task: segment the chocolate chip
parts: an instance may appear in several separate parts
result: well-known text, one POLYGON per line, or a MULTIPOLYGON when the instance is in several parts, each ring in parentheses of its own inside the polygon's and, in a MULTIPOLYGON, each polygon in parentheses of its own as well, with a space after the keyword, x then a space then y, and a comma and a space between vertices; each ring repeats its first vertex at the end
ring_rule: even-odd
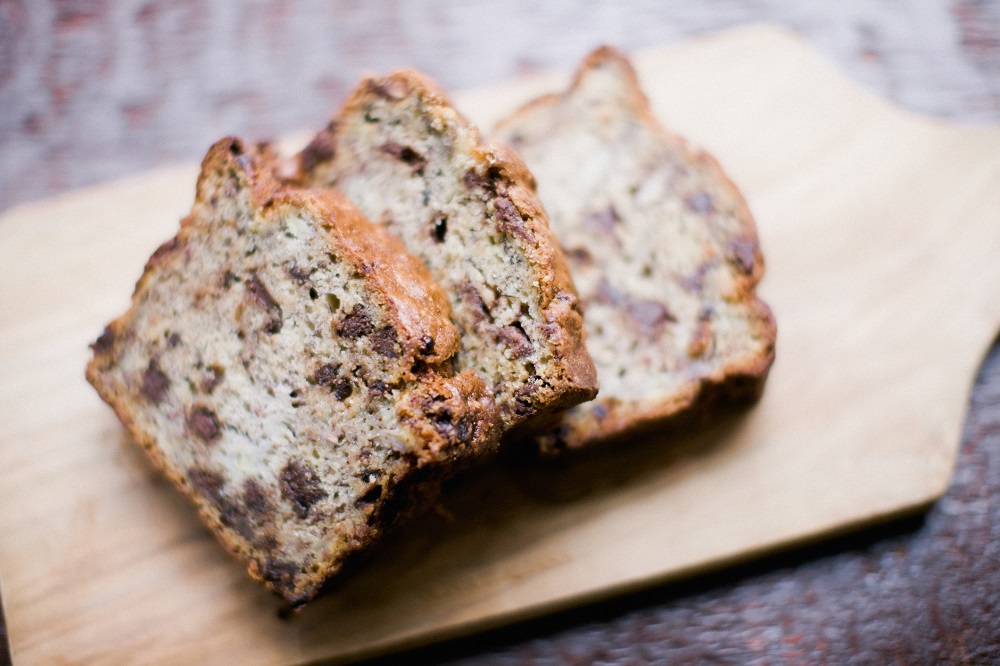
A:
POLYGON ((392 386, 384 382, 376 380, 369 385, 369 394, 374 397, 380 397, 392 391, 392 386))
POLYGON ((90 345, 91 348, 95 355, 101 355, 111 351, 114 345, 116 337, 115 332, 109 324, 95 342, 90 345))
POLYGON ((519 416, 526 416, 532 414, 535 410, 533 395, 538 389, 538 385, 532 382, 529 382, 519 387, 513 394, 514 402, 514 412, 519 416))
POLYGON ((463 182, 468 190, 472 190, 483 189, 485 192, 494 193, 498 192, 498 182, 501 178, 501 173, 499 167, 493 166, 487 169, 484 173, 480 174, 474 169, 469 169, 463 177, 463 182))
POLYGON ((519 320, 512 325, 501 327, 497 333, 499 340, 509 348, 512 356, 515 358, 521 358, 530 354, 533 350, 533 346, 530 341, 519 320))
POLYGON ((148 399, 154 403, 158 403, 161 401, 169 387, 170 383, 168 378, 162 371, 156 359, 151 359, 143 375, 142 386, 142 392, 148 399))
POLYGON ((433 422, 435 428, 442 438, 450 442, 465 442, 475 433, 475 421, 468 415, 456 415, 451 406, 440 397, 423 400, 424 411, 433 422))
POLYGON ((278 539, 272 534, 262 534, 258 533, 256 537, 255 542, 259 550, 266 552, 274 551, 278 546, 278 539))
POLYGON ((298 518, 305 519, 313 505, 326 498, 328 494, 319 484, 319 479, 314 470, 306 464, 295 460, 289 460, 280 474, 280 480, 283 497, 291 502, 293 510, 298 518))
POLYGON ((455 288, 462 300, 471 311, 474 319, 476 323, 487 319, 491 322, 493 321, 492 316, 481 297, 478 291, 467 279, 455 285, 455 288))
POLYGON ((374 332, 371 336, 371 344, 375 351, 386 358, 399 358, 399 352, 397 347, 398 339, 397 331, 391 326, 387 325, 374 332))
POLYGON ((368 313, 362 305, 356 303, 351 312, 344 316, 337 327, 337 331, 340 335, 349 339, 356 339, 360 337, 368 335, 375 329, 368 313))
POLYGON ((258 304, 267 309, 277 307, 277 303, 266 287, 255 274, 247 281, 246 288, 248 292, 258 304))
POLYGON ((463 181, 467 189, 473 190, 482 188, 485 189, 489 184, 488 180, 487 180, 473 169, 470 169, 464 174, 463 181))
POLYGON ((570 261, 576 264, 583 265, 587 265, 593 262, 593 257, 587 249, 583 247, 577 247, 567 250, 566 254, 570 261))
POLYGON ((425 356, 434 353, 435 342, 433 337, 426 335, 419 338, 418 353, 425 356))
POLYGON ((316 371, 313 377, 313 382, 318 385, 330 388, 331 384, 338 376, 340 365, 329 364, 325 364, 316 371))
POLYGON ((225 477, 219 472, 198 467, 193 467, 187 470, 187 477, 192 486, 203 495, 211 500, 214 504, 218 504, 222 497, 222 490, 225 485, 225 477))
POLYGON ((172 349, 178 347, 181 342, 181 337, 175 332, 171 332, 167 337, 167 343, 168 347, 172 349))
POLYGON ((269 497, 264 489, 257 480, 248 477, 243 484, 243 501, 248 513, 265 520, 270 517, 273 513, 274 508, 269 497))
POLYGON ((468 442, 476 430, 474 420, 470 417, 464 417, 458 420, 456 427, 456 433, 457 437, 460 442, 468 442))
POLYGON ((207 407, 200 405, 193 408, 188 415, 187 420, 188 429, 196 436, 204 442, 208 444, 213 443, 221 437, 221 425, 215 413, 207 407))
POLYGON ((342 401, 351 395, 353 391, 353 386, 349 379, 339 374, 340 365, 326 364, 314 373, 313 382, 328 389, 337 399, 342 401))
POLYGON ((527 235, 523 217, 511 199, 505 196, 500 196, 495 199, 494 203, 495 209, 498 215, 499 227, 501 231, 517 235, 523 237, 527 235))
POLYGON ((741 271, 748 275, 753 273, 756 255, 756 244, 751 240, 739 238, 730 241, 730 251, 731 255, 736 261, 741 271))
POLYGON ((261 574, 265 580, 274 584, 288 587, 292 587, 295 578, 299 571, 299 567, 294 563, 275 558, 269 558, 264 564, 261 574))
POLYGON ((607 305, 616 306, 628 301, 628 295, 614 287, 607 279, 602 277, 596 288, 594 298, 598 302, 607 305))
POLYGON ((335 134, 335 126, 331 124, 331 127, 326 131, 319 133, 306 147, 300 154, 299 158, 301 169, 307 173, 310 172, 322 163, 332 161, 335 156, 335 148, 331 137, 335 134))
POLYGON ((255 542, 255 531, 252 519, 247 515, 246 508, 242 505, 234 502, 228 498, 222 497, 218 503, 220 514, 220 522, 226 527, 230 528, 251 544, 255 542))
POLYGON ((228 290, 233 284, 241 281, 241 278, 231 271, 227 269, 223 274, 221 281, 223 289, 228 290))
POLYGON ((353 392, 353 386, 350 381, 350 380, 345 377, 341 377, 333 382, 331 389, 335 397, 340 401, 342 401, 349 397, 353 392))
POLYGON ((688 208, 695 212, 703 214, 714 212, 714 205, 711 195, 706 192, 702 191, 688 197, 685 201, 688 208))
POLYGON ((617 239, 615 226, 621 221, 613 206, 610 206, 604 210, 588 213, 584 219, 584 225, 609 235, 617 239))
POLYGON ((295 263, 287 265, 286 270, 291 277, 301 284, 307 284, 310 280, 310 272, 300 268, 295 263))
POLYGON ((627 305, 627 310, 629 315, 639 332, 646 337, 655 338, 659 333, 664 324, 670 321, 677 321, 665 305, 657 301, 642 299, 630 299, 627 305))
POLYGON ((409 146, 402 146, 399 144, 391 141, 382 145, 380 149, 383 153, 387 154, 401 161, 411 167, 414 173, 422 174, 428 160, 409 146))
POLYGON ((265 331, 272 334, 279 332, 282 327, 282 310, 271 294, 257 276, 253 275, 246 283, 245 287, 252 300, 265 310, 267 317, 264 327, 265 331))
POLYGON ((697 293, 701 291, 704 287, 705 277, 712 266, 712 262, 706 262, 701 264, 695 272, 689 275, 682 276, 679 281, 682 287, 687 291, 697 293))
POLYGON ((368 91, 377 96, 389 101, 395 101, 406 97, 406 88, 404 83, 393 79, 386 79, 380 81, 371 79, 366 82, 368 91))

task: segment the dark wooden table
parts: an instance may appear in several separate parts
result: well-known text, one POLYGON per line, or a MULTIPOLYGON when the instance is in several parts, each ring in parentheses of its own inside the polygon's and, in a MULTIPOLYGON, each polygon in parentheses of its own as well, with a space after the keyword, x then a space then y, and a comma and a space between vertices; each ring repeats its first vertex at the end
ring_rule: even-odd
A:
MULTIPOLYGON (((1000 1, 903 2, 884 0, 825 3, 714 1, 681 5, 644 0, 630 2, 546 3, 510 0, 503 7, 462 2, 399 0, 320 2, 255 1, 238 5, 222 1, 112 2, 108 0, 0 0, 0 209, 171 162, 197 160, 214 138, 233 133, 256 139, 299 128, 319 126, 362 72, 407 65, 422 68, 451 89, 489 84, 536 68, 571 68, 586 51, 604 41, 634 50, 749 21, 777 22, 798 31, 858 81, 905 108, 963 122, 1000 122, 1000 1)), ((987 355, 974 388, 957 466, 949 492, 924 516, 720 573, 404 655, 403 660, 481 663, 1000 663, 1000 345, 987 355)))

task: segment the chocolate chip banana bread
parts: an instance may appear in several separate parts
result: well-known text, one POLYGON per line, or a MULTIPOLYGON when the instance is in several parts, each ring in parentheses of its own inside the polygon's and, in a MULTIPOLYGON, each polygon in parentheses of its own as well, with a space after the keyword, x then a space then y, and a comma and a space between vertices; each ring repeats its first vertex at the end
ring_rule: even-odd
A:
POLYGON ((434 277, 450 296, 453 318, 461 334, 461 348, 454 360, 457 369, 475 369, 494 392, 503 427, 526 431, 547 425, 566 408, 592 398, 597 390, 594 367, 584 347, 582 320, 566 264, 533 191, 533 179, 520 160, 508 147, 481 145, 477 129, 459 115, 433 83, 413 71, 400 71, 384 78, 363 80, 341 111, 299 156, 301 182, 338 188, 370 218, 401 238, 408 249, 424 261, 434 277))
POLYGON ((569 412, 558 430, 540 441, 545 450, 573 448, 620 435, 691 410, 713 398, 752 398, 759 394, 774 357, 776 325, 769 309, 754 293, 764 268, 754 222, 741 194, 710 155, 662 128, 654 117, 629 61, 620 52, 605 46, 585 59, 569 91, 534 101, 500 124, 495 135, 518 150, 537 179, 539 196, 549 213, 551 226, 566 253, 586 313, 587 345, 597 367, 601 396, 569 412))
POLYGON ((351 555, 367 547, 401 511, 414 511, 413 500, 470 460, 495 448, 499 430, 489 390, 472 371, 454 375, 449 363, 458 348, 458 333, 450 321, 447 299, 419 262, 336 193, 281 187, 272 176, 276 161, 266 148, 247 148, 237 139, 225 139, 213 145, 203 163, 194 206, 175 237, 155 251, 136 287, 130 311, 110 324, 95 344, 86 376, 158 466, 197 507, 200 515, 228 549, 247 563, 250 574, 295 607, 306 603, 351 555))

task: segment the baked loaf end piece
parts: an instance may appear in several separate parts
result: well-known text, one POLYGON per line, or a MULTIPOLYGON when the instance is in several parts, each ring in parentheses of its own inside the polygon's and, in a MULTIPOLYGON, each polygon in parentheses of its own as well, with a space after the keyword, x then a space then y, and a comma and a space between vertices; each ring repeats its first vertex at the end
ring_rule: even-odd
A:
POLYGON ((349 556, 367 547, 401 510, 411 511, 410 494, 432 491, 435 483, 478 455, 494 449, 499 431, 488 389, 472 371, 453 376, 448 360, 458 349, 457 332, 449 320, 447 299, 420 263, 337 194, 280 187, 271 176, 275 161, 266 149, 248 149, 237 139, 225 139, 213 145, 203 163, 194 206, 175 238, 161 246, 150 259, 134 293, 130 311, 110 324, 94 345, 86 376, 161 470, 195 503, 201 516, 230 552, 247 562, 249 573, 296 608, 308 601, 349 556))
POLYGON ((537 99, 500 124, 495 134, 518 150, 538 180, 538 193, 549 214, 551 226, 568 257, 586 315, 587 345, 596 365, 602 393, 596 401, 571 410, 557 431, 541 440, 542 449, 574 448, 643 428, 721 398, 753 398, 758 396, 774 357, 776 325, 769 309, 754 293, 764 268, 753 218, 741 194, 710 155, 662 128, 654 117, 627 57, 606 46, 586 57, 567 93, 537 99))
POLYGON ((478 130, 455 111, 435 85, 414 71, 400 71, 381 79, 363 80, 341 111, 298 157, 302 182, 337 187, 370 218, 401 238, 408 249, 422 259, 451 298, 453 318, 461 334, 461 348, 454 361, 457 369, 474 368, 493 390, 503 427, 527 431, 547 425, 566 408, 592 398, 597 390, 594 368, 583 343, 583 327, 576 294, 563 256, 548 227, 547 220, 533 190, 533 178, 509 147, 481 145, 478 130))

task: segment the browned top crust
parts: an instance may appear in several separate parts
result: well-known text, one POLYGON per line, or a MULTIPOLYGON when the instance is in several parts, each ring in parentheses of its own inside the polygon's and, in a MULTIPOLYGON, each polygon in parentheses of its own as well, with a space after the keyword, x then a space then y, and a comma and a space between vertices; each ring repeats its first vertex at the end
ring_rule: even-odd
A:
POLYGON ((405 249, 400 240, 367 221, 353 205, 337 192, 327 189, 302 190, 282 187, 272 199, 274 204, 286 203, 312 210, 318 219, 337 221, 324 226, 341 249, 341 257, 350 260, 361 274, 369 278, 383 292, 405 334, 401 340, 407 356, 418 357, 432 365, 449 360, 459 348, 458 332, 450 320, 450 306, 444 291, 431 277, 426 267, 405 249))
MULTIPOLYGON (((311 212, 329 235, 331 243, 340 248, 340 257, 351 262, 359 273, 365 276, 383 292, 407 334, 402 340, 409 355, 422 357, 427 363, 439 363, 451 358, 459 348, 458 332, 450 320, 450 305, 446 294, 430 275, 425 265, 407 251, 400 240, 370 222, 340 193, 328 188, 305 189, 284 184, 278 179, 280 158, 268 144, 257 144, 248 151, 239 138, 227 137, 213 144, 203 161, 194 209, 198 211, 213 195, 204 193, 205 181, 227 170, 239 169, 242 175, 237 192, 248 192, 254 206, 272 212, 284 205, 302 208, 311 212), (435 342, 430 348, 425 340, 428 336, 435 342)), ((183 229, 171 243, 181 242, 187 235, 183 229)))
POLYGON ((94 345, 86 376, 161 471, 195 504, 201 517, 230 552, 246 562, 249 573, 295 608, 304 604, 355 555, 374 543, 388 524, 419 509, 442 480, 497 447, 498 420, 490 391, 473 372, 453 374, 450 359, 458 347, 457 331, 449 319, 447 298, 421 263, 406 252, 398 241, 367 222, 356 208, 334 191, 306 191, 282 185, 274 176, 278 158, 265 146, 248 147, 231 137, 213 145, 202 164, 194 207, 176 236, 156 250, 136 286, 129 312, 110 324, 94 345))
MULTIPOLYGON (((437 84, 418 72, 403 69, 382 78, 368 78, 361 82, 342 109, 299 155, 298 183, 340 188, 373 220, 382 221, 392 233, 402 236, 408 249, 421 257, 451 297, 454 319, 464 340, 493 334, 463 317, 461 291, 469 292, 454 266, 438 259, 435 246, 414 241, 413 223, 399 222, 392 206, 433 207, 436 202, 392 200, 388 192, 380 198, 366 180, 388 157, 405 166, 404 177, 437 184, 451 179, 466 199, 470 194, 484 206, 478 226, 494 226, 503 242, 517 248, 523 258, 516 269, 529 271, 535 291, 530 309, 538 314, 539 326, 522 326, 533 349, 544 348, 547 362, 534 364, 535 374, 527 379, 493 383, 505 427, 525 431, 545 426, 560 411, 597 395, 596 373, 583 341, 583 327, 573 283, 563 255, 548 226, 547 217, 534 191, 534 179, 520 157, 505 144, 482 145, 477 128, 457 112, 437 84), (370 110, 376 105, 391 111, 406 108, 418 113, 427 149, 372 135, 382 117, 370 110), (436 144, 450 146, 452 163, 435 156, 436 144)), ((456 358, 457 367, 480 367, 470 360, 466 345, 456 358)), ((489 252, 491 248, 469 245, 465 250, 469 256, 489 252)), ((503 336, 497 353, 505 353, 503 336)))
POLYGON ((499 124, 495 133, 519 150, 539 181, 539 193, 549 212, 552 227, 570 258, 587 316, 588 344, 598 368, 603 393, 595 401, 571 410, 556 432, 539 440, 543 449, 553 452, 618 437, 683 414, 722 397, 757 397, 774 358, 775 322, 769 308, 754 294, 764 266, 754 220, 741 194, 713 157, 660 126, 626 55, 606 45, 586 56, 566 93, 547 95, 530 103, 499 124), (677 361, 648 360, 660 337, 677 337, 677 361), (677 377, 674 386, 655 395, 641 387, 653 385, 654 375, 677 377), (625 366, 645 358, 648 365, 666 365, 657 371, 625 366), (746 331, 723 339, 718 332, 728 328, 746 331), (707 276, 713 277, 716 293, 705 287, 707 276), (684 236, 703 240, 683 246, 684 236), (635 338, 631 349, 617 341, 635 338))

